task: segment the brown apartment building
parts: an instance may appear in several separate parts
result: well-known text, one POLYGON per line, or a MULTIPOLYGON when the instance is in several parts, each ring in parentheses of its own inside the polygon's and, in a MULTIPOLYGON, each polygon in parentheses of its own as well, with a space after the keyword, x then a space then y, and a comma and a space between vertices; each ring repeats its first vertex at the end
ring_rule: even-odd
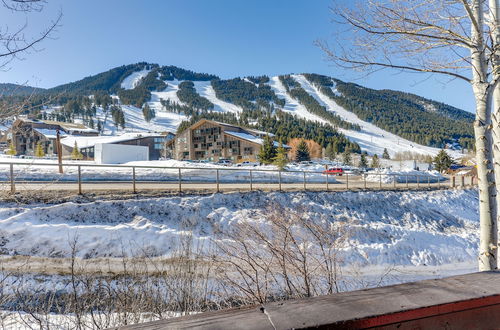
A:
POLYGON ((56 154, 56 136, 58 130, 61 138, 68 136, 97 136, 98 132, 81 124, 69 123, 44 120, 34 120, 26 118, 20 118, 15 120, 5 137, 6 142, 14 145, 17 155, 33 155, 37 144, 41 144, 45 154, 56 154))
POLYGON ((167 149, 170 157, 179 160, 202 160, 217 161, 221 159, 229 159, 236 163, 244 161, 256 161, 264 137, 271 134, 264 132, 209 120, 203 119, 186 129, 167 144, 167 149))

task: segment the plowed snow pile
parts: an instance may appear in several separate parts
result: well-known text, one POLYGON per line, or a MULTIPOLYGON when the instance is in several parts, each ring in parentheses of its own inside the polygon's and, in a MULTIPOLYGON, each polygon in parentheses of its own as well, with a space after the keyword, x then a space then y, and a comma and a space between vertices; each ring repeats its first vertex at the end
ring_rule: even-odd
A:
POLYGON ((403 192, 277 193, 265 193, 261 192, 243 193, 105 201, 78 204, 70 202, 56 205, 36 205, 20 206, 5 203, 0 205, 0 253, 11 255, 16 254, 53 257, 68 256, 70 252, 70 242, 73 238, 78 237, 79 256, 87 258, 111 256, 122 256, 123 251, 130 256, 141 256, 146 250, 149 254, 168 256, 188 227, 194 229, 194 239, 199 242, 207 242, 214 238, 214 227, 230 228, 232 224, 242 221, 265 222, 269 205, 277 205, 295 210, 299 210, 312 219, 326 219, 330 221, 346 221, 351 234, 349 247, 345 251, 345 264, 438 266, 447 264, 475 262, 478 242, 478 199, 476 190, 444 190, 442 191, 403 192))

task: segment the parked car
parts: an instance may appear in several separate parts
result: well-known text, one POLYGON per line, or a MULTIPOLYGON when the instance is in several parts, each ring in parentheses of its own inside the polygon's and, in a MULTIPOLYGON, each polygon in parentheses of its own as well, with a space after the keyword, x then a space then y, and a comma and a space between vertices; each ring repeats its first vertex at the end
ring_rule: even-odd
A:
POLYGON ((259 165, 258 163, 254 162, 246 161, 244 161, 235 165, 238 167, 247 166, 251 166, 255 167, 259 165))
POLYGON ((345 171, 341 168, 330 168, 324 171, 323 170, 323 174, 330 175, 335 175, 342 176, 344 172, 345 171))
POLYGON ((221 159, 216 163, 219 165, 228 166, 232 165, 232 161, 228 159, 221 159))

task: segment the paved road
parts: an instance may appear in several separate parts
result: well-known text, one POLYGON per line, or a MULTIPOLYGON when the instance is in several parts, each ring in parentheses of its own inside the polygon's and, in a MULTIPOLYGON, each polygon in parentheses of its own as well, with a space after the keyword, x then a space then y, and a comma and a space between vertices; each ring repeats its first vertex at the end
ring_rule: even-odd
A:
MULTIPOLYGON (((283 182, 281 185, 276 182, 270 183, 254 182, 251 186, 248 182, 236 183, 221 183, 217 184, 213 182, 183 182, 179 183, 170 181, 166 182, 151 182, 137 181, 135 187, 136 191, 152 190, 169 192, 176 192, 180 190, 187 192, 193 192, 222 191, 226 192, 233 191, 246 191, 253 190, 276 191, 280 190, 287 191, 297 191, 304 190, 325 191, 329 190, 334 191, 357 190, 383 190, 396 189, 400 190, 409 189, 433 189, 450 187, 450 181, 437 182, 407 183, 400 183, 366 182, 360 178, 350 177, 348 182, 344 179, 337 178, 338 183, 327 183, 312 182, 308 183, 298 182, 291 183, 283 182)), ((15 190, 19 192, 24 191, 79 191, 79 187, 77 182, 70 182, 64 181, 54 182, 50 181, 42 182, 15 182, 15 190)), ((98 181, 96 182, 82 182, 81 187, 81 192, 106 191, 133 191, 134 187, 133 182, 115 181, 98 181)), ((10 191, 10 183, 6 182, 1 182, 0 187, 5 191, 10 191)), ((459 181, 456 185, 460 185, 459 181)))

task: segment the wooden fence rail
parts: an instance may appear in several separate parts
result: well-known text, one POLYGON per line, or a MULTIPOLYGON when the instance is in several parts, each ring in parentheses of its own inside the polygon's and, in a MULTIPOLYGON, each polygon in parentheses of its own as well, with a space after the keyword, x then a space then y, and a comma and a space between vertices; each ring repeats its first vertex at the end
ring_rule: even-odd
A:
POLYGON ((433 189, 476 186, 477 182, 476 178, 472 176, 444 177, 421 174, 385 173, 369 172, 365 173, 345 172, 339 176, 312 171, 259 169, 230 167, 205 168, 201 167, 177 167, 134 165, 121 165, 68 163, 63 165, 66 169, 74 170, 66 174, 58 174, 51 177, 42 171, 47 171, 47 167, 53 167, 56 171, 59 164, 0 162, 0 166, 8 166, 8 176, 0 177, 0 181, 10 185, 10 193, 15 193, 20 190, 29 190, 35 187, 43 188, 47 185, 46 190, 74 190, 81 194, 85 191, 102 190, 130 190, 135 194, 140 188, 150 190, 177 191, 181 193, 185 191, 211 191, 274 190, 280 191, 289 190, 343 191, 350 190, 427 189, 433 189), (153 175, 149 171, 153 170, 154 178, 150 179, 140 178, 141 172, 146 170, 145 177, 153 175), (107 178, 99 171, 106 169, 115 169, 109 173, 107 178), (85 172, 86 169, 95 169, 92 173, 85 172), (29 173, 40 173, 34 176, 29 173))

